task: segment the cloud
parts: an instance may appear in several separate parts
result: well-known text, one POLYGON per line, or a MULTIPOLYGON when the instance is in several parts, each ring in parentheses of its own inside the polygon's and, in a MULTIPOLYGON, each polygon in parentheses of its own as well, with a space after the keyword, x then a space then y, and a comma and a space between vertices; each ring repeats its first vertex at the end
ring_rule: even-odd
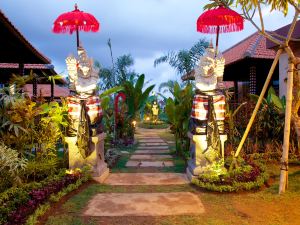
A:
MULTIPOLYGON (((91 1, 85 0, 77 0, 78 9, 91 13, 99 20, 101 25, 100 32, 96 33, 80 33, 80 38, 89 55, 106 67, 111 65, 110 54, 107 44, 108 39, 111 38, 113 54, 116 59, 119 55, 131 54, 136 61, 135 70, 140 73, 145 73, 147 79, 153 79, 154 83, 168 80, 173 77, 174 72, 165 64, 160 65, 156 68, 153 67, 153 62, 156 57, 169 51, 176 51, 180 49, 188 49, 199 39, 204 37, 208 39, 213 38, 215 41, 215 35, 211 34, 202 34, 196 32, 196 24, 197 18, 201 15, 203 6, 210 1, 188 0, 190 1, 176 0, 96 0, 91 1)), ((57 72, 65 71, 65 58, 71 53, 76 54, 76 44, 75 35, 63 34, 53 34, 51 31, 54 21, 61 13, 73 10, 75 1, 49 0, 0 0, 0 7, 1 9, 11 21, 32 44, 45 55, 50 58, 55 66, 57 72)), ((244 31, 237 33, 221 34, 219 47, 221 51, 225 50, 248 36, 256 31, 250 23, 246 22, 244 31)), ((266 18, 266 29, 272 30, 291 22, 291 12, 286 18, 282 18, 282 15, 272 14, 266 18)))

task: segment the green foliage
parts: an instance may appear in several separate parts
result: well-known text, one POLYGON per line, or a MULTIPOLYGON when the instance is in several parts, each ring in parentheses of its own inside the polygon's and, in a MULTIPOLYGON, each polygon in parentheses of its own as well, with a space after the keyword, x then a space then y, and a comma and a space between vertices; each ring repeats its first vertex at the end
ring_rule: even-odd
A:
POLYGON ((30 160, 28 163, 24 173, 24 176, 26 176, 27 180, 40 180, 46 178, 47 176, 51 176, 55 174, 58 170, 59 162, 57 158, 53 157, 50 158, 41 160, 30 160))
POLYGON ((227 134, 228 136, 228 142, 235 146, 236 145, 239 143, 241 134, 240 133, 238 127, 238 123, 237 118, 238 114, 241 110, 247 103, 248 102, 244 102, 240 104, 237 108, 233 109, 231 109, 230 104, 231 103, 229 103, 233 93, 228 90, 225 90, 226 101, 225 104, 226 109, 225 118, 225 123, 228 128, 227 134))
POLYGON ((35 210, 34 214, 30 215, 26 222, 26 225, 34 225, 38 223, 38 218, 43 215, 50 209, 50 204, 48 203, 44 203, 46 204, 41 205, 35 210))
MULTIPOLYGON (((270 86, 267 96, 263 100, 259 111, 258 112, 254 125, 254 128, 251 134, 250 134, 257 144, 259 142, 264 143, 272 141, 280 143, 282 141, 284 126, 285 102, 284 98, 280 99, 275 93, 275 90, 270 86)), ((250 94, 250 99, 256 102, 259 96, 250 94)))
POLYGON ((38 150, 39 157, 47 157, 51 155, 53 156, 58 140, 64 136, 65 129, 68 124, 67 119, 67 106, 63 102, 61 106, 56 102, 54 102, 39 104, 21 96, 17 95, 9 95, 9 97, 5 97, 0 104, 0 118, 1 122, 0 133, 2 134, 0 138, 6 145, 12 147, 22 154, 30 155, 33 148, 37 148, 38 150))
POLYGON ((142 75, 140 75, 135 84, 132 82, 128 81, 124 82, 123 86, 126 97, 126 101, 128 108, 128 117, 131 119, 135 119, 137 115, 138 112, 142 109, 145 104, 150 93, 156 85, 152 85, 148 87, 143 91, 145 76, 143 73, 142 75))
POLYGON ((27 160, 19 156, 18 152, 6 146, 1 142, 0 143, 0 192, 9 187, 12 185, 20 185, 21 183, 21 179, 20 174, 26 169, 27 165, 27 160))
POLYGON ((188 84, 185 88, 181 88, 179 84, 176 81, 173 88, 174 93, 173 98, 169 98, 167 101, 165 110, 168 118, 168 122, 170 123, 172 131, 174 132, 175 136, 176 147, 177 153, 181 154, 187 157, 189 150, 189 139, 187 136, 189 119, 192 106, 193 97, 194 93, 193 92, 193 88, 191 84, 188 84))
MULTIPOLYGON (((134 61, 131 55, 127 54, 129 55, 123 55, 117 58, 116 63, 113 62, 113 64, 112 68, 105 68, 101 69, 99 73, 100 83, 100 89, 105 90, 113 88, 116 86, 121 86, 125 81, 129 81, 134 82, 138 76, 138 74, 134 72, 134 71, 129 68, 134 65, 134 61)), ((99 63, 95 65, 99 67, 100 67, 99 63)))
POLYGON ((236 192, 244 190, 248 190, 257 189, 263 186, 265 182, 269 179, 269 175, 266 170, 266 168, 263 164, 259 163, 253 164, 248 164, 244 162, 238 167, 224 175, 217 176, 214 174, 202 174, 198 177, 192 179, 192 183, 199 187, 212 191, 221 192, 236 192), (258 166, 259 170, 256 167, 258 166))
POLYGON ((300 2, 299 0, 267 0, 263 1, 255 0, 210 0, 211 3, 208 4, 204 6, 204 10, 218 7, 219 5, 223 5, 226 7, 231 7, 239 6, 243 8, 246 12, 253 11, 254 11, 258 8, 258 4, 266 5, 270 5, 271 7, 271 11, 276 10, 277 10, 281 12, 286 16, 290 5, 297 6, 300 2))
POLYGON ((208 46, 208 42, 205 39, 201 39, 188 50, 183 49, 176 52, 171 51, 166 55, 162 56, 154 61, 154 66, 157 66, 158 64, 165 63, 169 63, 170 66, 177 70, 177 72, 181 75, 183 75, 192 71, 196 64, 196 63, 201 55, 203 55, 204 51, 208 46))

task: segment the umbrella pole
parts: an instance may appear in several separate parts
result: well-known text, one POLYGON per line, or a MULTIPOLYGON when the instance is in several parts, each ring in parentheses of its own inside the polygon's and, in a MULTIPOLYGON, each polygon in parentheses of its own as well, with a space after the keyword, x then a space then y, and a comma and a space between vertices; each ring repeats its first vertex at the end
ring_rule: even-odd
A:
POLYGON ((77 45, 77 49, 79 46, 79 34, 78 27, 76 27, 76 33, 77 45))
POLYGON ((221 27, 217 26, 217 33, 216 40, 216 44, 215 57, 217 56, 218 52, 218 48, 219 36, 219 32, 220 28, 221 27))

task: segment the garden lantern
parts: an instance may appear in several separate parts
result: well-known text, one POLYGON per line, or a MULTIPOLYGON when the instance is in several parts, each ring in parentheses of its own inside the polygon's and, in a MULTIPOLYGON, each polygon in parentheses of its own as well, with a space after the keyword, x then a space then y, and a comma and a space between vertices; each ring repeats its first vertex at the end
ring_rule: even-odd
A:
POLYGON ((217 55, 218 45, 219 33, 223 33, 240 31, 243 30, 244 26, 244 19, 239 14, 234 11, 230 9, 228 9, 221 5, 217 8, 209 10, 208 10, 201 15, 200 16, 197 21, 197 31, 203 33, 209 33, 216 34, 216 53, 217 55))
POLYGON ((55 33, 64 33, 69 32, 71 35, 75 30, 76 32, 77 44, 77 47, 79 47, 79 31, 90 32, 98 32, 100 28, 100 25, 96 18, 92 15, 88 13, 79 10, 77 6, 77 4, 75 4, 75 8, 73 11, 64 13, 59 16, 54 22, 54 26, 52 30, 55 33))

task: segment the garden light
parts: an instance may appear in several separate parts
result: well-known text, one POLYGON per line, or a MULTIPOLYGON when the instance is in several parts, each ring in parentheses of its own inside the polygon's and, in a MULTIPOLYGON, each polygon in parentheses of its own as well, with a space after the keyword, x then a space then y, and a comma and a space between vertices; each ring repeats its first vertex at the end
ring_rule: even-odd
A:
POLYGON ((133 128, 134 127, 136 127, 136 123, 138 123, 136 121, 132 121, 133 128))

